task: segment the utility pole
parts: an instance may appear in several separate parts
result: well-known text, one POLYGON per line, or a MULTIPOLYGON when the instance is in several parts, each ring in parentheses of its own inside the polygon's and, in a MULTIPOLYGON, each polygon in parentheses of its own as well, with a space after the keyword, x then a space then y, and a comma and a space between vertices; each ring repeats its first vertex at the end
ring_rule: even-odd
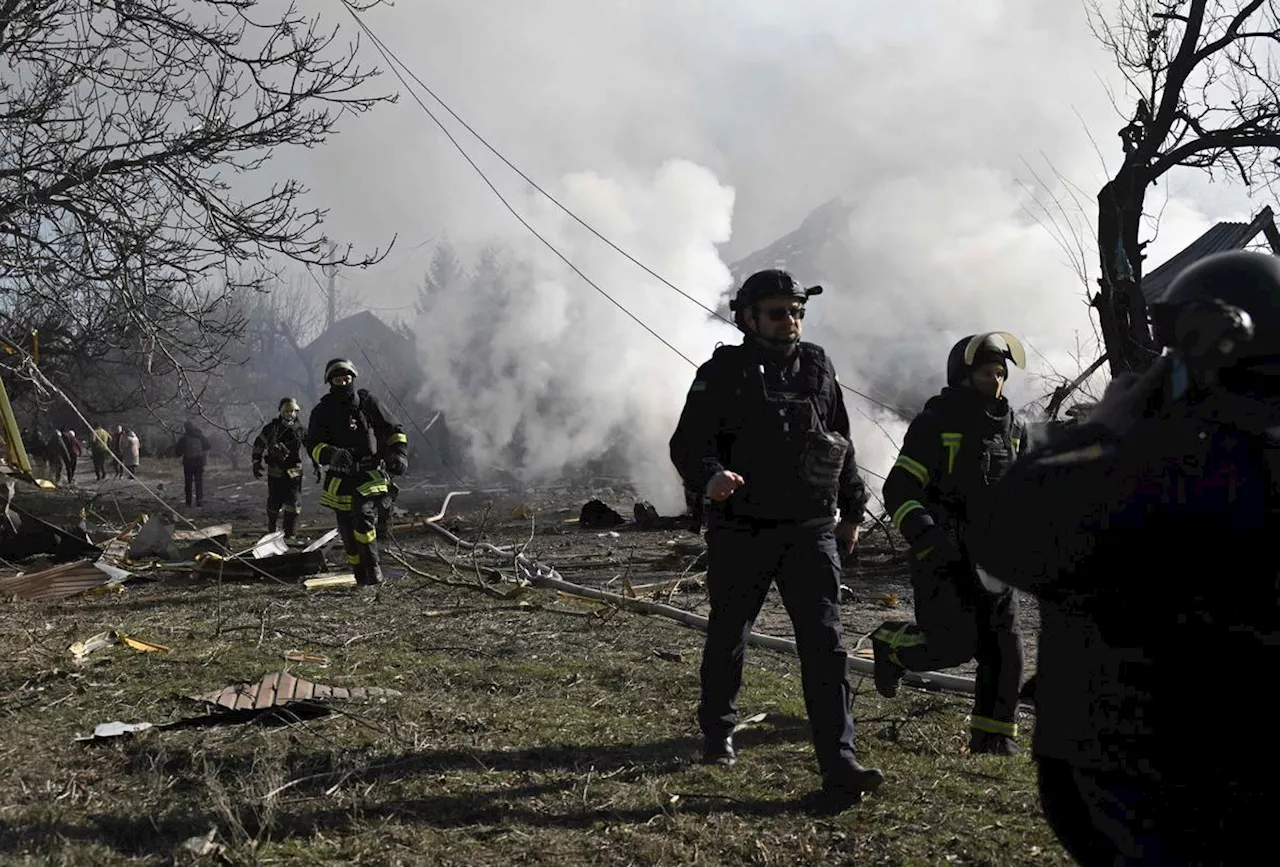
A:
MULTIPOLYGON (((328 264, 322 267, 327 279, 327 285, 326 289, 327 301, 326 331, 332 327, 336 319, 336 300, 337 290, 336 286, 337 266, 332 264, 328 264)), ((328 258, 332 261, 338 245, 327 239, 324 239, 328 249, 328 258)))

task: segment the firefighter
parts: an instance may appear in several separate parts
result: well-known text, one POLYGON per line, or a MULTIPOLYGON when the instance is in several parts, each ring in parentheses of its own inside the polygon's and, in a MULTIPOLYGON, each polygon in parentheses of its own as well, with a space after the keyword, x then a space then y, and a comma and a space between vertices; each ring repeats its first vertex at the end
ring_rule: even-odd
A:
POLYGON ((848 416, 833 365, 819 345, 800 341, 806 301, 823 287, 803 287, 785 270, 766 270, 752 275, 741 286, 731 306, 744 337, 742 344, 721 346, 698 370, 670 444, 671 459, 686 485, 710 499, 705 511, 710 612, 701 668, 701 695, 697 714, 704 739, 703 762, 728 766, 737 760, 732 739, 748 634, 774 581, 794 625, 804 697, 825 797, 844 807, 883 784, 882 771, 862 766, 856 757, 849 681, 839 605, 840 553, 856 546, 868 496, 857 472, 848 416))
POLYGON ((1268 718, 1250 713, 1246 697, 1266 690, 1280 660, 1280 594, 1274 550, 1280 521, 1280 261, 1267 253, 1235 251, 1213 254, 1185 267, 1151 310, 1157 344, 1167 350, 1144 375, 1118 374, 1087 418, 1018 462, 993 490, 984 519, 974 524, 971 547, 979 563, 997 578, 1035 595, 1041 604, 1033 746, 1045 816, 1063 844, 1080 865, 1255 864, 1273 847, 1274 795, 1280 760, 1268 718))
POLYGON ((1005 473, 1020 451, 1025 433, 1003 393, 1009 362, 1024 368, 1026 353, 1017 338, 1005 331, 967 336, 954 345, 947 360, 947 384, 909 425, 898 457, 883 486, 883 499, 894 525, 908 542, 916 621, 887 621, 872 633, 877 691, 893 698, 904 670, 923 671, 957 666, 976 658, 978 667, 969 741, 970 753, 1010 756, 1018 754, 1016 716, 1019 689, 1024 665, 1022 641, 1017 629, 1017 600, 1013 591, 981 574, 970 558, 963 541, 972 509, 979 508, 991 485, 1005 473))
POLYGON ((267 478, 267 504, 268 532, 275 532, 280 522, 286 539, 294 537, 299 512, 303 470, 304 433, 299 422, 300 404, 290 396, 279 401, 277 417, 266 424, 252 444, 252 470, 255 478, 263 479, 264 467, 267 478))
POLYGON ((348 359, 331 359, 325 367, 324 376, 330 390, 312 410, 304 443, 313 461, 327 467, 320 504, 335 511, 337 525, 358 583, 366 586, 383 583, 377 541, 377 523, 380 509, 389 511, 389 476, 401 476, 407 469, 407 437, 401 426, 368 390, 355 390, 356 368, 348 359))

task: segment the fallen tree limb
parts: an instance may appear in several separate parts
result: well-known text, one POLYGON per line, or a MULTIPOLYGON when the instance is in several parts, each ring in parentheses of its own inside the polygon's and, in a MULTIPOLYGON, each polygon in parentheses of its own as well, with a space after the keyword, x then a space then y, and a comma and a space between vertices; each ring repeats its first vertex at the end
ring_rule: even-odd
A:
MULTIPOLYGON (((590 599, 607 602, 620 608, 644 614, 665 617, 705 632, 707 628, 707 618, 673 606, 634 598, 619 594, 573 584, 563 579, 555 569, 535 561, 522 554, 515 554, 514 559, 522 577, 532 585, 590 599)), ((934 691, 945 691, 972 695, 975 690, 974 680, 968 678, 936 672, 906 672, 903 677, 904 685, 934 691)), ((500 549, 490 543, 465 541, 435 523, 424 525, 462 548, 492 553, 506 557, 512 557, 512 551, 500 549)), ((795 641, 753 632, 748 637, 749 643, 798 656, 795 641)), ((862 675, 874 675, 874 662, 849 655, 847 662, 849 668, 862 675)))

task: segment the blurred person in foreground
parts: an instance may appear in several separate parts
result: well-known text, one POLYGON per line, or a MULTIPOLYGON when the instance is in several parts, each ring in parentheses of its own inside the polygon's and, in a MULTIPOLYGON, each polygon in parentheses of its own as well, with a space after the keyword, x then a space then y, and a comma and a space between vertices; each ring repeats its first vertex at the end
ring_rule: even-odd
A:
POLYGON ((1242 699, 1265 689, 1280 661, 1280 592, 1273 543, 1280 529, 1280 262, 1269 254, 1235 251, 1211 255, 1184 269, 1151 311, 1157 342, 1167 350, 1146 373, 1118 375, 1080 426, 1067 430, 1014 465, 993 490, 985 517, 975 523, 969 541, 976 560, 998 579, 1038 596, 1041 612, 1033 749, 1044 812, 1065 848, 1083 865, 1144 864, 1252 864, 1270 861, 1271 825, 1280 749, 1271 738, 1270 723, 1240 713, 1242 699))

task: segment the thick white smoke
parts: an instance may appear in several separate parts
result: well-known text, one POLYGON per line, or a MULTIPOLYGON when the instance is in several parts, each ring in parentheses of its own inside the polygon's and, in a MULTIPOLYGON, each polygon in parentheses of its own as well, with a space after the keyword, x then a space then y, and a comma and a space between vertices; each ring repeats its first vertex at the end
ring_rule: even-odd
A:
MULTIPOLYGON (((679 514, 684 508, 683 492, 665 449, 695 368, 590 286, 532 236, 512 244, 515 268, 489 293, 458 287, 435 292, 419 328, 427 378, 425 393, 453 419, 473 461, 481 465, 505 463, 505 450, 520 436, 522 475, 539 479, 618 449, 639 491, 662 513, 679 514)), ((663 165, 650 177, 604 178, 590 172, 567 176, 555 193, 565 205, 632 255, 712 310, 733 282, 715 247, 729 237, 734 193, 703 167, 676 159, 663 165)), ((530 222, 587 277, 696 364, 704 360, 717 340, 733 339, 735 333, 607 247, 546 202, 532 204, 530 222)))
MULTIPOLYGON (((982 0, 966 4, 921 0, 908 11, 887 0, 850 4, 833 0, 609 3, 422 2, 374 11, 365 17, 397 53, 497 147, 614 241, 712 308, 730 287, 725 266, 789 233, 815 206, 838 195, 852 208, 840 233, 849 266, 811 304, 804 336, 827 346, 845 383, 913 411, 942 385, 945 356, 955 339, 976 331, 1009 330, 1026 338, 1032 370, 1015 372, 1008 391, 1016 406, 1035 400, 1097 358, 1093 327, 1084 299, 1098 270, 1090 236, 1097 191, 1122 156, 1115 133, 1125 122, 1106 90, 1123 95, 1113 63, 1091 36, 1082 5, 1054 0, 982 0)), ((693 370, 559 263, 510 217, 407 94, 396 108, 364 119, 311 158, 310 183, 330 203, 333 234, 373 243, 399 231, 405 250, 370 272, 343 277, 371 308, 411 303, 433 247, 421 242, 447 234, 474 265, 477 244, 498 237, 525 267, 492 292, 440 293, 420 332, 430 390, 456 427, 466 425, 475 461, 493 460, 519 431, 525 473, 546 475, 612 450, 630 455, 633 475, 660 510, 679 509, 679 491, 666 458, 668 438, 693 370)), ((647 276, 531 192, 514 204, 591 278, 697 363, 738 334, 647 276)), ((1196 206, 1202 190, 1190 171, 1179 174, 1147 270, 1218 220, 1251 217, 1243 197, 1196 206)), ((903 425, 861 398, 847 394, 861 464, 882 475, 894 460, 903 425)), ((505 192, 519 182, 445 115, 449 125, 505 192)))

